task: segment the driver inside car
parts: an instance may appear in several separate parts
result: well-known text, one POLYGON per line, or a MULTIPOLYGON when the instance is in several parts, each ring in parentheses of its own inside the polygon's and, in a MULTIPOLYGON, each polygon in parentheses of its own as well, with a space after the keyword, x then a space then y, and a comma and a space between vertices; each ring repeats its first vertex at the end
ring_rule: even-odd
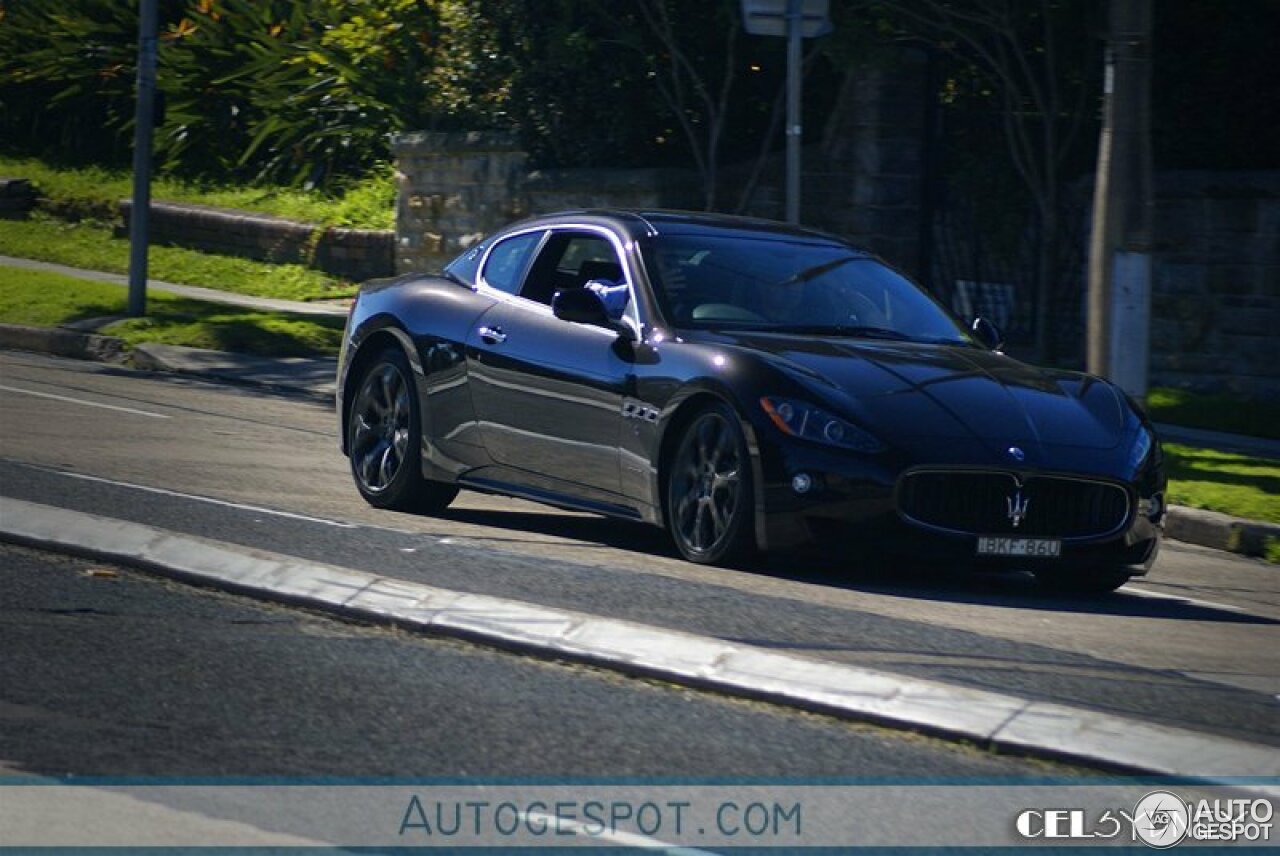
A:
POLYGON ((621 321, 630 299, 630 292, 626 282, 618 283, 601 279, 591 279, 583 287, 597 294, 601 299, 610 318, 616 321, 621 321))

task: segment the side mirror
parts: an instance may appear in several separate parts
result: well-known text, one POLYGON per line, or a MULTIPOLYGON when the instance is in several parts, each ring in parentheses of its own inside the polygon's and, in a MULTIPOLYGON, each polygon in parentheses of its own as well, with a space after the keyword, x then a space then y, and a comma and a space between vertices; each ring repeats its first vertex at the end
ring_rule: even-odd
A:
POLYGON ((551 305, 554 316, 562 320, 607 328, 632 341, 636 339, 635 332, 631 326, 610 316, 600 295, 590 289, 582 288, 556 290, 551 305))
POLYGON ((1003 334, 994 323, 983 317, 976 317, 972 323, 971 331, 980 344, 992 351, 1000 351, 1004 345, 1003 334))

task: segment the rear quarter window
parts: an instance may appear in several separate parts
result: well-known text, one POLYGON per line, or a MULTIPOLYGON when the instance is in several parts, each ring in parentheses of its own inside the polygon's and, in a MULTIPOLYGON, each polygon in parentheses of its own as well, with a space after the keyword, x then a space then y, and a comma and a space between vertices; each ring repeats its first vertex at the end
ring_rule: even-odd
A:
POLYGON ((542 235, 542 232, 531 232, 508 238, 495 245, 485 262, 482 274, 483 281, 489 286, 510 294, 515 294, 519 289, 523 275, 533 251, 537 246, 542 235))

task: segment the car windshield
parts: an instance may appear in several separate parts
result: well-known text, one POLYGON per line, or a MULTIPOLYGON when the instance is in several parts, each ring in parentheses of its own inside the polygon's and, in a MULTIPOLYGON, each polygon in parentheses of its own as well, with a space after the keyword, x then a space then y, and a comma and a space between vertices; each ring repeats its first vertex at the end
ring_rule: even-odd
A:
POLYGON ((797 238, 746 235, 714 236, 691 234, 656 236, 641 247, 657 301, 667 319, 677 327, 695 329, 745 329, 821 336, 825 335, 972 345, 973 339, 954 318, 918 286, 874 258, 839 244, 812 242, 797 238))

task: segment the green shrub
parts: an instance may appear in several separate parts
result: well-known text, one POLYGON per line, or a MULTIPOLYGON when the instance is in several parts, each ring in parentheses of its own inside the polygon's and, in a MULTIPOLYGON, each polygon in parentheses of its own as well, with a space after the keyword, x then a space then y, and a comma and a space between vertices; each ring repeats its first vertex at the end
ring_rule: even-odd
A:
MULTIPOLYGON (((430 125, 432 104, 424 84, 437 38, 437 3, 420 0, 161 0, 157 82, 164 99, 164 118, 154 138, 158 164, 176 174, 222 180, 238 178, 333 187, 389 158, 389 133, 430 125)), ((131 144, 137 33, 137 0, 0 0, 0 129, 8 149, 67 162, 124 166, 131 144)))

